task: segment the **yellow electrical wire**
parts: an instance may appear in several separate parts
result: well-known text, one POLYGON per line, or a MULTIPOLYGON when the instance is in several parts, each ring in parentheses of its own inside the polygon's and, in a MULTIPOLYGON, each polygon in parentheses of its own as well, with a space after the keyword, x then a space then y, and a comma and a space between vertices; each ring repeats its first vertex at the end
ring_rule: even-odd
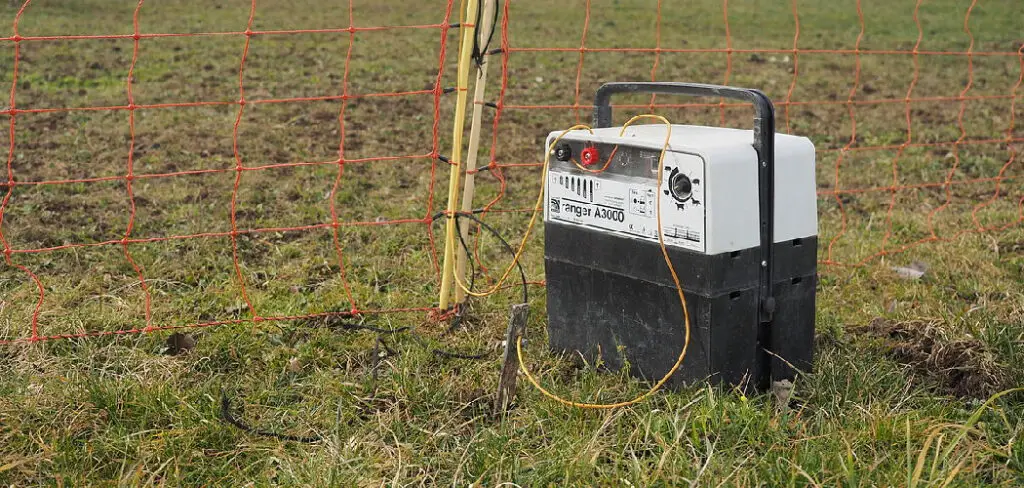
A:
MULTIPOLYGON (((659 231, 658 236, 659 245, 669 269, 683 309, 685 334, 683 347, 676 361, 667 373, 646 392, 632 400, 610 404, 598 404, 577 402, 563 399, 543 388, 530 372, 524 363, 521 345, 522 341, 521 336, 516 343, 519 366, 531 384, 547 397, 566 405, 582 408, 599 409, 617 408, 638 403, 654 393, 662 387, 681 365, 685 357, 690 341, 690 320, 685 297, 677 274, 671 261, 660 230, 662 226, 661 215, 661 201, 659 197, 656 206, 656 220, 659 231)), ((552 149, 565 135, 574 130, 583 129, 593 134, 593 130, 588 126, 579 124, 566 129, 553 140, 546 150, 541 175, 541 188, 525 233, 511 263, 493 287, 485 291, 477 292, 471 291, 458 275, 454 273, 455 283, 468 295, 485 298, 499 290, 521 257, 542 205, 552 149)), ((638 120, 645 119, 655 119, 664 123, 667 128, 666 137, 658 160, 657 187, 661 187, 664 170, 664 159, 671 137, 672 125, 665 117, 651 114, 641 114, 632 118, 624 124, 619 136, 623 135, 628 127, 638 120)), ((585 168, 573 159, 573 163, 579 168, 590 173, 599 173, 607 169, 618 148, 617 145, 603 166, 598 169, 585 168)))
POLYGON ((500 289, 521 257, 533 228, 544 198, 544 187, 546 180, 551 148, 558 142, 568 133, 574 130, 583 129, 593 133, 591 128, 582 124, 578 124, 567 129, 554 139, 546 152, 541 177, 541 188, 525 233, 515 254, 511 262, 497 282, 490 289, 480 292, 472 291, 458 275, 458 273, 454 273, 454 281, 464 292, 471 296, 478 297, 485 297, 493 294, 500 289))
MULTIPOLYGON (((680 281, 668 254, 663 238, 661 215, 661 199, 659 198, 656 205, 656 220, 659 231, 658 236, 659 245, 667 264, 681 303, 684 315, 684 321, 685 335, 683 347, 676 361, 666 374, 646 392, 631 400, 608 404, 601 404, 578 402, 564 399, 550 392, 540 385, 530 372, 523 359, 522 344, 522 337, 518 338, 516 344, 519 366, 529 382, 547 397, 568 406, 591 409, 612 409, 636 404, 653 394, 662 387, 681 365, 686 355, 690 339, 690 321, 686 301, 680 281)), ((664 171, 664 158, 670 141, 672 125, 666 118, 656 115, 644 114, 633 117, 623 126, 620 136, 624 133, 626 128, 636 121, 644 118, 660 120, 666 124, 667 128, 666 138, 659 157, 657 183, 658 188, 660 188, 664 171)), ((546 153, 544 168, 545 182, 548 168, 548 156, 546 153)), ((547 153, 550 154, 550 146, 547 153)), ((552 147, 557 140, 552 143, 552 147)))

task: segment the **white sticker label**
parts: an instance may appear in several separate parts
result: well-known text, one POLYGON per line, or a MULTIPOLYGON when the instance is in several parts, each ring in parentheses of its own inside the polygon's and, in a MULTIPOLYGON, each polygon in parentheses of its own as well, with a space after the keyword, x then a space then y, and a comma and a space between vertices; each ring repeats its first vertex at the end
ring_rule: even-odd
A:
POLYGON ((653 174, 650 178, 632 177, 610 174, 588 174, 572 170, 552 169, 548 174, 545 211, 545 220, 576 225, 654 242, 658 242, 657 206, 660 198, 661 218, 665 244, 701 252, 705 251, 705 224, 703 162, 699 157, 672 153, 675 157, 666 159, 661 188, 656 188, 657 182, 653 174), (683 174, 688 180, 688 194, 674 193, 669 189, 672 175, 683 174))

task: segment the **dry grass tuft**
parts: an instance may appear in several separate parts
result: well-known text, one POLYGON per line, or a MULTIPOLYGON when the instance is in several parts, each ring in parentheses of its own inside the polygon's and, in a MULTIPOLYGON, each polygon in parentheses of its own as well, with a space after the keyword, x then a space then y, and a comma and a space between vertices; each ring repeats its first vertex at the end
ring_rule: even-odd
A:
POLYGON ((929 381, 936 383, 942 392, 962 398, 983 399, 1009 387, 1010 380, 1005 368, 996 361, 995 356, 980 340, 972 337, 951 339, 944 324, 919 320, 896 322, 877 317, 866 327, 850 329, 856 332, 866 334, 878 339, 883 350, 896 361, 910 365, 914 371, 929 381))

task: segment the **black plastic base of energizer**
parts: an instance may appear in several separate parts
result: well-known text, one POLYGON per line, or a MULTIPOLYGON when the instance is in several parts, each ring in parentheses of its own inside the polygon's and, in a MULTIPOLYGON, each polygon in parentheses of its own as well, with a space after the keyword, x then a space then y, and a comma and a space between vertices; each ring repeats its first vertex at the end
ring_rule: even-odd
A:
MULTIPOLYGON (((628 363, 630 375, 654 382, 662 377, 675 363, 684 343, 684 317, 676 289, 658 243, 618 237, 576 226, 547 222, 545 226, 545 257, 549 345, 554 351, 581 355, 589 361, 601 360, 608 369, 618 370, 628 363)), ((772 380, 791 379, 799 372, 811 371, 815 313, 817 239, 813 237, 775 244, 773 250, 776 309, 771 326, 758 323, 758 247, 711 256, 669 247, 669 254, 683 287, 690 318, 690 342, 684 362, 665 385, 671 387, 708 382, 715 384, 740 387, 747 392, 767 391, 772 380), (774 333, 780 350, 765 351, 774 333)))

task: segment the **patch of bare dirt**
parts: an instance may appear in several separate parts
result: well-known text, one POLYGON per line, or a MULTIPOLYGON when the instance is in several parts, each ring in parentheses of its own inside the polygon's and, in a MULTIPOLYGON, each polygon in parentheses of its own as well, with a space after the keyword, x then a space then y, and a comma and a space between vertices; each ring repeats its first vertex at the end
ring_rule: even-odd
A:
POLYGON ((982 342, 974 338, 950 339, 937 323, 921 321, 895 322, 882 318, 877 318, 865 327, 858 327, 854 332, 875 338, 884 352, 898 362, 910 365, 917 374, 934 382, 943 393, 962 398, 985 399, 1009 386, 1009 378, 1004 368, 996 362, 994 356, 982 342))

